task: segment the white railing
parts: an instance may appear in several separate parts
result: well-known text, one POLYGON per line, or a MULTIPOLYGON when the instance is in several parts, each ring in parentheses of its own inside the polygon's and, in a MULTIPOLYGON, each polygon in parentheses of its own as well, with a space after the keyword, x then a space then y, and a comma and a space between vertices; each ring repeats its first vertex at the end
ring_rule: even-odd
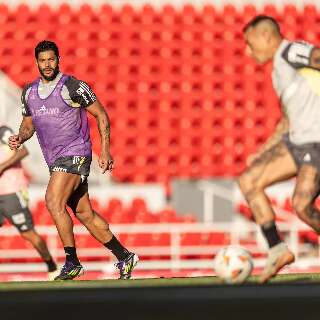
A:
MULTIPOLYGON (((147 261, 143 261, 139 264, 138 268, 142 270, 152 270, 169 269, 173 270, 190 269, 208 269, 212 268, 212 259, 200 259, 189 260, 182 257, 189 255, 199 256, 204 255, 214 255, 222 245, 211 245, 201 246, 197 245, 181 246, 181 235, 187 233, 220 233, 229 234, 230 240, 226 245, 242 245, 244 238, 254 240, 253 244, 244 246, 253 253, 266 253, 266 249, 261 246, 263 242, 259 228, 253 223, 242 224, 237 223, 224 223, 206 224, 202 223, 186 224, 177 224, 173 223, 167 224, 130 224, 112 225, 112 231, 116 234, 164 234, 170 234, 170 246, 142 246, 129 248, 142 256, 155 257, 147 261), (171 258, 167 260, 156 260, 160 256, 167 256, 171 258)), ((279 228, 285 235, 286 241, 297 258, 294 268, 305 268, 318 266, 320 253, 312 257, 307 257, 308 249, 305 244, 299 242, 299 231, 311 230, 297 219, 288 224, 279 223, 279 228)), ((37 231, 41 234, 46 236, 48 245, 52 255, 56 258, 65 256, 63 250, 59 244, 59 240, 55 226, 38 226, 37 231)), ((6 263, 0 265, 0 272, 9 272, 40 271, 44 270, 43 264, 21 263, 12 264, 6 263)), ((38 257, 37 252, 33 249, 0 249, 0 258, 29 258, 38 257)), ((98 246, 93 248, 78 248, 79 257, 107 257, 108 251, 102 246, 98 246)), ((113 264, 113 261, 109 262, 100 261, 86 263, 87 269, 91 270, 108 271, 113 264)), ((0 230, 0 236, 14 236, 18 234, 14 227, 3 227, 0 230)), ((75 235, 88 235, 87 230, 82 226, 74 226, 75 235)), ((253 259, 256 267, 261 267, 265 262, 265 257, 253 259)))

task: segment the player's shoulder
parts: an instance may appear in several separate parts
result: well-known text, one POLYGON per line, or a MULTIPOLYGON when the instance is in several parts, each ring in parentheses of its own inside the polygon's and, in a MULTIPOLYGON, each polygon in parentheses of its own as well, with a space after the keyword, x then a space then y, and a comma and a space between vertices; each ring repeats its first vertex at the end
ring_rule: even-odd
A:
POLYGON ((23 115, 25 116, 30 115, 30 112, 28 110, 28 101, 29 95, 34 84, 38 83, 39 81, 39 77, 32 82, 28 83, 23 87, 21 95, 22 111, 23 115))
POLYGON ((294 68, 300 68, 306 66, 308 66, 310 57, 313 49, 314 45, 306 41, 302 40, 297 40, 295 41, 285 41, 282 50, 281 55, 284 60, 290 65, 294 68))
POLYGON ((286 41, 284 46, 282 50, 282 57, 289 59, 299 55, 305 56, 310 54, 310 53, 314 47, 314 45, 306 41, 302 40, 297 40, 293 41, 286 41))
POLYGON ((84 106, 86 107, 90 105, 97 100, 96 96, 89 84, 88 85, 85 81, 75 78, 77 77, 71 76, 69 75, 64 83, 64 85, 68 91, 69 95, 73 101, 79 103, 84 106))
POLYGON ((72 75, 69 75, 65 74, 66 79, 64 83, 67 87, 80 87, 78 86, 82 84, 89 85, 84 81, 79 79, 72 75))
POLYGON ((296 40, 294 41, 286 41, 283 50, 283 52, 288 52, 293 54, 299 54, 300 52, 304 52, 305 50, 309 50, 313 48, 314 46, 314 45, 304 40, 296 40))
POLYGON ((30 89, 31 89, 33 85, 35 82, 34 80, 33 82, 27 83, 27 84, 23 86, 22 92, 25 93, 30 89))
POLYGON ((38 78, 33 81, 24 85, 22 91, 22 96, 24 96, 25 97, 27 93, 29 93, 34 84, 36 84, 39 80, 39 78, 38 78))

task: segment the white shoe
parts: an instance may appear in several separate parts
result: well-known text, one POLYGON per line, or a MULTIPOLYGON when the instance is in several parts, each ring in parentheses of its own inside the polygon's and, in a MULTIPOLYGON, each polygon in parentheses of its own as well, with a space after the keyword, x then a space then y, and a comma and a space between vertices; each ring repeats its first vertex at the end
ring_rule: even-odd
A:
POLYGON ((264 283, 268 281, 269 279, 273 277, 285 266, 290 264, 294 262, 295 258, 293 253, 288 249, 287 245, 283 242, 281 242, 269 250, 267 261, 266 265, 260 277, 260 283, 264 283))
POLYGON ((58 276, 60 272, 59 273, 59 269, 58 267, 55 271, 49 272, 48 273, 48 281, 52 281, 58 276))

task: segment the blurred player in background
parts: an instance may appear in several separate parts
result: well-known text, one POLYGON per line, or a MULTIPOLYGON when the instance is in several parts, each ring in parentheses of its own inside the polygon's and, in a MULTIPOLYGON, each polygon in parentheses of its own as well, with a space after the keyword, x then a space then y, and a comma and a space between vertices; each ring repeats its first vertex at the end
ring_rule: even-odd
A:
POLYGON ((8 139, 14 132, 8 127, 4 125, 0 125, 0 227, 3 223, 6 217, 18 230, 23 238, 31 243, 38 252, 46 264, 48 269, 49 280, 52 280, 57 274, 57 267, 49 252, 45 242, 35 230, 34 227, 31 213, 28 207, 28 183, 21 166, 21 160, 28 155, 28 151, 24 146, 18 150, 11 150, 8 146, 8 139))
POLYGON ((297 177, 293 200, 293 207, 299 218, 309 225, 319 234, 320 230, 320 212, 313 204, 320 190, 320 71, 320 49, 306 42, 291 42, 282 37, 278 23, 272 17, 264 16, 257 16, 244 27, 244 34, 247 45, 245 50, 257 63, 262 64, 273 61, 272 79, 274 88, 281 102, 283 110, 283 115, 272 135, 251 160, 249 166, 239 178, 239 185, 254 215, 256 221, 260 226, 270 248, 267 263, 261 275, 261 282, 265 282, 283 267, 294 261, 294 255, 280 238, 275 223, 275 215, 265 191, 266 188, 274 183, 297 177))
POLYGON ((83 273, 83 268, 79 261, 76 251, 72 220, 66 208, 67 204, 75 215, 94 237, 114 254, 119 261, 116 265, 120 272, 120 279, 128 279, 138 260, 137 255, 124 248, 110 230, 108 223, 93 210, 89 199, 87 178, 89 174, 92 154, 92 150, 87 116, 87 112, 95 117, 99 128, 101 141, 101 153, 98 161, 103 173, 113 168, 113 161, 110 151, 110 125, 108 115, 87 83, 60 72, 59 67, 59 50, 55 43, 48 41, 42 41, 35 48, 36 63, 41 77, 25 87, 22 94, 23 118, 18 135, 11 136, 9 144, 12 149, 18 148, 36 132, 43 153, 51 174, 45 197, 47 207, 52 216, 63 244, 66 256, 66 261, 57 280, 66 280, 75 278, 83 273))

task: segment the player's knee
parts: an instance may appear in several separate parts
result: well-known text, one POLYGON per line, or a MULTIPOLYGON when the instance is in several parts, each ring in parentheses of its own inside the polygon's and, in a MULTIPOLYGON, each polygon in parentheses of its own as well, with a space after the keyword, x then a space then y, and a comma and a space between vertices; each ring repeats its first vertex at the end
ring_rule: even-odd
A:
POLYGON ((27 231, 21 232, 21 236, 26 240, 34 244, 40 243, 42 239, 40 237, 38 234, 36 234, 34 230, 31 230, 27 231))
POLYGON ((299 218, 304 219, 307 215, 308 210, 310 206, 310 202, 305 200, 303 197, 298 196, 294 196, 292 202, 292 206, 295 212, 298 216, 299 218))
POLYGON ((50 213, 55 216, 56 215, 62 214, 65 212, 65 208, 66 204, 58 197, 54 195, 49 195, 47 193, 45 199, 47 208, 50 213))
POLYGON ((258 190, 263 189, 263 184, 258 180, 253 178, 250 174, 245 172, 245 173, 239 176, 237 180, 239 187, 245 197, 248 198, 248 195, 258 191, 258 190))
POLYGON ((24 238, 26 240, 31 241, 31 240, 33 236, 32 232, 30 231, 23 231, 25 232, 20 232, 20 233, 23 239, 24 238))
POLYGON ((110 231, 109 224, 106 220, 103 220, 104 228, 106 231, 110 231))
POLYGON ((93 211, 91 210, 87 210, 85 211, 81 211, 75 212, 75 215, 78 219, 80 221, 84 224, 89 224, 93 221, 94 217, 93 211))
POLYGON ((246 193, 244 192, 249 188, 248 183, 249 182, 248 179, 247 179, 245 174, 243 174, 239 176, 236 181, 237 181, 237 183, 239 187, 242 192, 242 193, 246 193))

